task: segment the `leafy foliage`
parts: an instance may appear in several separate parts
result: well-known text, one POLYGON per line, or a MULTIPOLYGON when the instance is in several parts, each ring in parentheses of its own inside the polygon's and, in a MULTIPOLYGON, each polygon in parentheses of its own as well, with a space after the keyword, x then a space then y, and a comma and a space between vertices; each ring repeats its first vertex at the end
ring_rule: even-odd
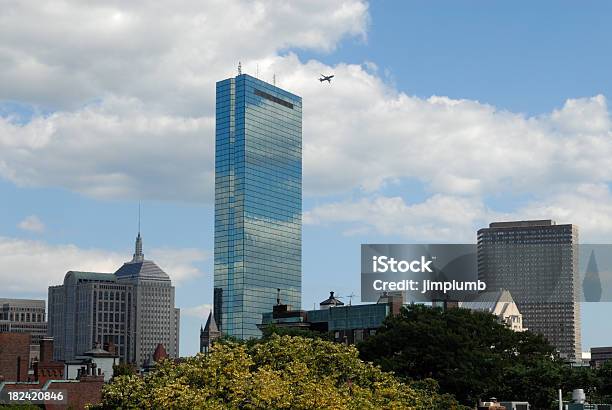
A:
POLYGON ((465 309, 452 309, 444 310, 421 305, 405 306, 399 315, 387 319, 376 335, 358 345, 362 358, 380 365, 383 370, 395 372, 399 376, 409 379, 433 378, 439 382, 442 391, 453 394, 463 404, 473 406, 479 398, 496 397, 511 400, 527 400, 536 408, 549 408, 561 383, 565 365, 557 356, 554 350, 541 336, 528 332, 515 332, 499 322, 494 315, 483 312, 475 312, 465 309))
POLYGON ((356 348, 319 339, 286 336, 270 335, 266 341, 252 345, 227 341, 215 344, 209 355, 199 354, 178 364, 168 359, 157 365, 156 370, 144 378, 133 376, 120 376, 104 387, 102 408, 107 408, 234 409, 312 409, 316 408, 337 409, 459 409, 457 402, 448 395, 438 395, 436 381, 428 381, 412 387, 401 382, 392 375, 371 364, 360 361, 356 348))
POLYGON ((113 377, 124 376, 134 375, 138 372, 133 364, 125 363, 118 363, 120 364, 113 365, 113 377))
POLYGON ((311 339, 321 339, 331 341, 333 341, 332 333, 326 333, 314 331, 307 329, 297 329, 292 327, 286 328, 273 325, 269 325, 262 330, 262 339, 251 339, 257 342, 264 341, 268 339, 273 335, 277 335, 281 336, 285 335, 292 336, 298 336, 311 339))

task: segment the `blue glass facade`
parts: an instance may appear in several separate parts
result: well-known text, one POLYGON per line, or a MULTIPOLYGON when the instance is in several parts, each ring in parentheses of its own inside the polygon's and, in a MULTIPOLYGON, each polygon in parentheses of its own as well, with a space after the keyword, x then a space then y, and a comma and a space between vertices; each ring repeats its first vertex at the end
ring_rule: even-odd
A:
POLYGON ((223 333, 244 339, 261 336, 256 324, 261 323, 262 314, 270 311, 276 302, 278 288, 283 302, 299 310, 301 302, 302 106, 302 98, 245 74, 216 83, 215 237, 214 272, 214 309, 216 322, 223 333))

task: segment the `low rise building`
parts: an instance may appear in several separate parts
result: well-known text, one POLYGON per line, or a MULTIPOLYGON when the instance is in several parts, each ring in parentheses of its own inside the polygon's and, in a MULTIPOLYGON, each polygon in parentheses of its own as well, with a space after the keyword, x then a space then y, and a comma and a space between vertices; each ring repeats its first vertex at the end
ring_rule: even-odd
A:
MULTIPOLYGON (((23 377, 23 370, 11 372, 0 370, 0 397, 6 397, 6 391, 25 391, 33 389, 44 391, 61 391, 65 398, 61 402, 52 400, 42 403, 46 409, 64 409, 68 408, 83 409, 88 404, 96 404, 101 402, 101 390, 104 383, 105 375, 102 369, 97 367, 95 363, 90 363, 80 368, 75 379, 69 380, 65 378, 65 362, 53 361, 53 339, 47 337, 40 340, 39 348, 40 356, 33 366, 33 373, 23 377)), ((15 356, 15 351, 22 355, 28 355, 31 341, 29 334, 13 333, 0 334, 0 345, 7 347, 6 342, 10 342, 11 353, 4 355, 0 353, 0 357, 5 356, 9 359, 10 364, 15 365, 20 362, 15 356)))
POLYGON ((64 373, 69 380, 76 380, 83 369, 93 365, 94 369, 100 369, 104 377, 104 381, 107 382, 112 378, 115 365, 119 364, 119 357, 115 352, 113 348, 103 349, 101 345, 97 344, 94 348, 77 357, 73 360, 64 362, 64 373))
POLYGON ((612 359, 612 347, 592 347, 590 350, 591 355, 590 360, 591 367, 595 368, 599 368, 606 362, 612 359))
POLYGON ((288 328, 305 329, 325 333, 330 333, 335 341, 350 344, 357 343, 376 333, 377 329, 381 326, 386 317, 393 314, 398 314, 403 304, 403 294, 383 294, 375 304, 353 305, 346 305, 334 296, 334 292, 330 292, 330 297, 320 303, 320 309, 307 311, 301 310, 292 310, 291 306, 280 303, 280 298, 271 312, 262 314, 262 322, 258 327, 262 330, 269 326, 288 328))
POLYGON ((28 333, 4 332, 0 334, 0 381, 5 380, 13 380, 18 382, 27 381, 29 376, 29 364, 31 340, 31 335, 28 333))

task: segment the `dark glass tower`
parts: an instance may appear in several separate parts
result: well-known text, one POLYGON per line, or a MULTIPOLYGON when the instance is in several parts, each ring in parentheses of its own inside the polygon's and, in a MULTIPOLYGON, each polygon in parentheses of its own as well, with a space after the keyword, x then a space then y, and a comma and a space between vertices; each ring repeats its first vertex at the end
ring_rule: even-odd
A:
POLYGON ((570 224, 557 224, 551 220, 533 220, 529 221, 501 222, 491 223, 489 227, 478 230, 478 268, 479 278, 487 283, 487 287, 492 290, 505 289, 510 291, 523 317, 523 324, 527 329, 545 336, 551 344, 557 348, 563 358, 570 360, 581 360, 581 331, 578 270, 578 228, 570 224))
POLYGON ((216 322, 222 332, 243 339, 257 337, 261 334, 256 325, 261 322, 262 314, 269 311, 276 302, 279 288, 282 301, 299 310, 301 302, 301 215, 302 171, 302 101, 300 97, 248 75, 243 74, 217 83, 216 93, 215 236, 214 267, 214 309, 216 322))

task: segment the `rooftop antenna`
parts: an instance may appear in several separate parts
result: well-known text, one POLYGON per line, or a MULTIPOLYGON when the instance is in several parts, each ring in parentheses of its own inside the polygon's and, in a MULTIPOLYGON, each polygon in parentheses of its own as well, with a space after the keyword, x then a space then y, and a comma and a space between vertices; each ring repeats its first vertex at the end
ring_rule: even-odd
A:
POLYGON ((352 304, 352 298, 356 296, 353 291, 349 296, 348 294, 349 302, 349 306, 353 305, 352 304))
POLYGON ((140 234, 141 228, 141 203, 139 200, 138 213, 138 234, 140 234))
POLYGON ((273 77, 273 85, 276 86, 276 75, 274 72, 273 77))
POLYGON ((242 75, 242 68, 241 63, 239 60, 238 67, 238 75, 242 75))
POLYGON ((259 66, 257 63, 256 68, 256 78, 259 78, 259 66))

